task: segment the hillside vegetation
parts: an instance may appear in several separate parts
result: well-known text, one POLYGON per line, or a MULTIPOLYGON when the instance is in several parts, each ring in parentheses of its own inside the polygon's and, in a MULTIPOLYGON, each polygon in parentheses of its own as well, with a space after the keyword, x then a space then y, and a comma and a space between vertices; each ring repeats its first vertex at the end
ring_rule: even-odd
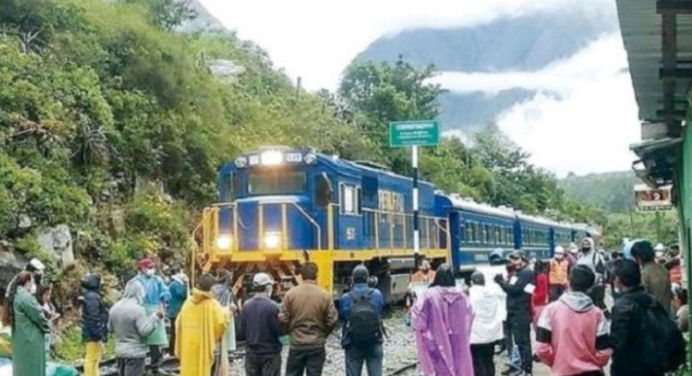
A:
POLYGON ((617 172, 596 174, 590 174, 582 176, 577 176, 571 175, 564 179, 560 179, 560 186, 569 197, 581 203, 601 208, 609 212, 626 213, 630 211, 635 205, 634 185, 642 183, 636 177, 632 171, 617 172))
MULTIPOLYGON (((90 270, 124 278, 134 270, 134 261, 146 255, 157 257, 165 264, 184 263, 191 247, 190 234, 201 208, 215 200, 216 169, 242 152, 265 145, 310 146, 351 159, 370 159, 387 164, 396 173, 410 173, 409 155, 405 150, 392 150, 385 144, 388 121, 433 118, 439 114, 440 89, 425 82, 435 72, 430 68, 416 68, 402 61, 392 64, 357 63, 349 67, 338 93, 308 93, 295 88, 285 75, 274 68, 267 54, 255 45, 226 32, 182 33, 172 31, 191 16, 172 0, 126 0, 108 3, 98 0, 5 0, 0 8, 0 245, 4 253, 40 257, 49 264, 56 283, 56 295, 67 308, 77 293, 79 274, 90 270), (58 225, 67 225, 73 238, 76 264, 67 270, 38 242, 40 232, 58 225)), ((596 211, 566 198, 553 175, 528 163, 528 156, 495 128, 490 127, 476 135, 473 148, 453 139, 422 152, 422 175, 448 192, 457 192, 495 205, 506 204, 529 213, 550 215, 557 218, 583 221, 599 218, 596 211)), ((105 279, 112 288, 117 285, 116 277, 105 279)))

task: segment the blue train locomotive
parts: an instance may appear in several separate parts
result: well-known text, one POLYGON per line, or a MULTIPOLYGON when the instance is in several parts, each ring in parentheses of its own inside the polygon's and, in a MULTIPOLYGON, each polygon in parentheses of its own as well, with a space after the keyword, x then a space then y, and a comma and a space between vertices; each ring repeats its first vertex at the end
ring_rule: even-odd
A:
POLYGON ((472 270, 474 266, 487 263, 487 256, 494 249, 524 249, 534 257, 548 258, 555 245, 569 243, 588 233, 595 237, 596 231, 586 226, 557 223, 546 219, 529 216, 508 208, 496 208, 437 191, 431 183, 419 182, 420 222, 420 255, 414 255, 413 242, 412 179, 388 171, 383 167, 367 162, 354 162, 318 153, 308 148, 272 147, 239 156, 235 161, 222 167, 218 176, 219 202, 205 209, 200 224, 194 232, 199 247, 193 255, 193 262, 204 271, 220 268, 232 269, 234 276, 234 288, 241 293, 248 285, 252 275, 260 271, 271 273, 284 290, 300 282, 299 265, 309 260, 319 265, 318 284, 337 295, 349 279, 353 267, 364 262, 374 275, 378 276, 381 288, 390 301, 405 295, 410 271, 414 268, 416 257, 426 257, 435 263, 450 262, 458 273, 472 270))

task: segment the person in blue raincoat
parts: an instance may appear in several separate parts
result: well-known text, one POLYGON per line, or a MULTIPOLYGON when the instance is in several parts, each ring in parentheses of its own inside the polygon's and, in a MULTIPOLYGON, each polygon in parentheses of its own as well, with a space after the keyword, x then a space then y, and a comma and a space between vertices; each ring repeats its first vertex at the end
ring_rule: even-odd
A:
MULTIPOLYGON (((162 305, 164 313, 171 297, 169 290, 164 281, 161 277, 156 275, 155 264, 153 260, 147 258, 139 262, 139 274, 127 283, 140 283, 143 287, 146 294, 143 302, 147 315, 151 315, 160 310, 162 305)), ((166 332, 165 324, 162 320, 158 326, 147 338, 147 343, 150 348, 151 367, 153 375, 165 375, 166 373, 160 368, 163 358, 163 354, 162 349, 168 347, 168 340, 166 332)))
POLYGON ((175 323, 183 304, 188 297, 189 289, 189 280, 188 278, 179 266, 171 267, 171 279, 168 287, 171 295, 168 307, 168 315, 171 325, 171 330, 169 352, 171 356, 175 356, 175 349, 176 327, 175 323))

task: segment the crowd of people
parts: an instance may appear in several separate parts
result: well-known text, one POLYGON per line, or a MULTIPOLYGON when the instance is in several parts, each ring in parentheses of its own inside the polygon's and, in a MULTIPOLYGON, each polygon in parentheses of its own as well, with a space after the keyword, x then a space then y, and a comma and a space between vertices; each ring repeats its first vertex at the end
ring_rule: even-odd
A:
MULTIPOLYGON (((501 375, 532 376, 535 361, 550 366, 552 376, 598 376, 610 364, 611 376, 661 376, 679 366, 685 359, 685 345, 681 332, 689 329, 687 291, 682 287, 679 248, 662 249, 643 239, 630 242, 620 251, 608 255, 597 249, 592 239, 586 237, 579 246, 555 247, 551 261, 530 260, 526 252, 518 249, 506 255, 498 249, 489 256, 490 265, 503 266, 503 274, 475 271, 466 282, 459 283, 458 276, 448 265, 439 265, 435 271, 429 261, 423 260, 410 282, 426 285, 425 292, 409 294, 410 320, 421 372, 428 376, 496 376, 496 354, 507 351, 508 363, 501 375), (606 291, 610 288, 613 304, 606 305, 606 291)), ((284 368, 286 376, 321 376, 327 356, 325 345, 330 335, 341 322, 341 344, 345 352, 344 373, 348 376, 360 376, 365 368, 369 376, 382 376, 386 330, 383 324, 385 299, 364 265, 354 267, 350 288, 341 296, 338 309, 332 296, 317 285, 319 269, 316 263, 308 262, 300 266, 301 283, 286 292, 281 305, 272 300, 275 283, 270 274, 256 273, 252 281, 253 296, 239 308, 231 287, 232 274, 225 270, 200 277, 193 289, 181 268, 171 268, 167 279, 157 274, 155 261, 146 258, 138 263, 138 274, 126 283, 120 300, 109 309, 103 301, 101 276, 92 273, 82 278, 82 337, 85 347, 84 375, 97 376, 106 340, 113 339, 120 376, 144 375, 147 357, 152 375, 167 375, 161 366, 165 349, 180 361, 180 376, 229 375, 228 352, 235 349, 235 320, 237 315, 240 335, 246 339, 245 375, 252 376, 279 376, 284 368), (283 336, 290 336, 287 363, 282 365, 283 336), (166 321, 171 322, 170 333, 166 329, 166 321)), ((50 302, 50 287, 42 284, 45 267, 35 259, 11 281, 7 289, 5 319, 12 326, 13 366, 14 376, 45 376, 52 322, 59 316, 50 302)))
MULTIPOLYGON (((509 361, 502 375, 523 376, 532 375, 535 361, 548 365, 552 376, 600 376, 609 363, 611 376, 661 376, 680 367, 685 360, 686 350, 682 332, 688 328, 687 291, 680 287, 679 248, 671 247, 670 251, 657 255, 650 242, 643 240, 630 241, 621 252, 615 252, 612 258, 596 248, 592 239, 586 238, 577 249, 572 244, 567 254, 563 247, 556 247, 553 259, 546 263, 539 260, 530 260, 523 250, 512 251, 505 259, 502 249, 492 253, 489 259, 493 265, 506 264, 506 272, 492 277, 494 283, 487 283, 485 273, 475 272, 470 278, 470 289, 458 288, 453 282, 436 279, 412 310, 412 324, 417 337, 419 361, 424 375, 465 375, 492 376, 496 374, 494 355, 497 347, 507 351, 509 361), (614 302, 611 307, 606 306, 606 286, 612 286, 614 302), (531 330, 535 331, 535 343, 532 344, 531 330)), ((447 268, 443 265, 437 272, 437 276, 447 274, 447 268)))

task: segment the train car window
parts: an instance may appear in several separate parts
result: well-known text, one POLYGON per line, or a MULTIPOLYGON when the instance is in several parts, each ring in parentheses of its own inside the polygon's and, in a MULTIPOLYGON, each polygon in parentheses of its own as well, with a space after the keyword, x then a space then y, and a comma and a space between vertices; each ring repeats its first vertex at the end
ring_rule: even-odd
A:
POLYGON ((363 176, 362 179, 363 199, 366 206, 374 208, 378 208, 378 197, 379 183, 377 177, 363 176))
POLYGON ((332 190, 332 186, 327 175, 323 173, 323 174, 315 176, 315 202, 318 208, 324 208, 328 206, 331 202, 332 190))
POLYGON ((305 192, 306 186, 306 173, 302 171, 269 170, 263 171, 252 171, 248 176, 248 194, 253 196, 264 195, 278 195, 297 194, 305 192))
POLYGON ((475 243, 476 239, 476 228, 474 223, 470 222, 469 222, 467 227, 469 231, 468 232, 469 236, 468 236, 470 244, 471 243, 475 243))
POLYGON ((358 214, 358 206, 359 208, 358 197, 359 191, 356 187, 349 185, 342 184, 340 187, 341 191, 341 212, 345 214, 358 214))
POLYGON ((362 212, 362 190, 359 186, 357 189, 356 187, 356 197, 355 195, 356 201, 356 212, 359 214, 363 213, 362 212))

